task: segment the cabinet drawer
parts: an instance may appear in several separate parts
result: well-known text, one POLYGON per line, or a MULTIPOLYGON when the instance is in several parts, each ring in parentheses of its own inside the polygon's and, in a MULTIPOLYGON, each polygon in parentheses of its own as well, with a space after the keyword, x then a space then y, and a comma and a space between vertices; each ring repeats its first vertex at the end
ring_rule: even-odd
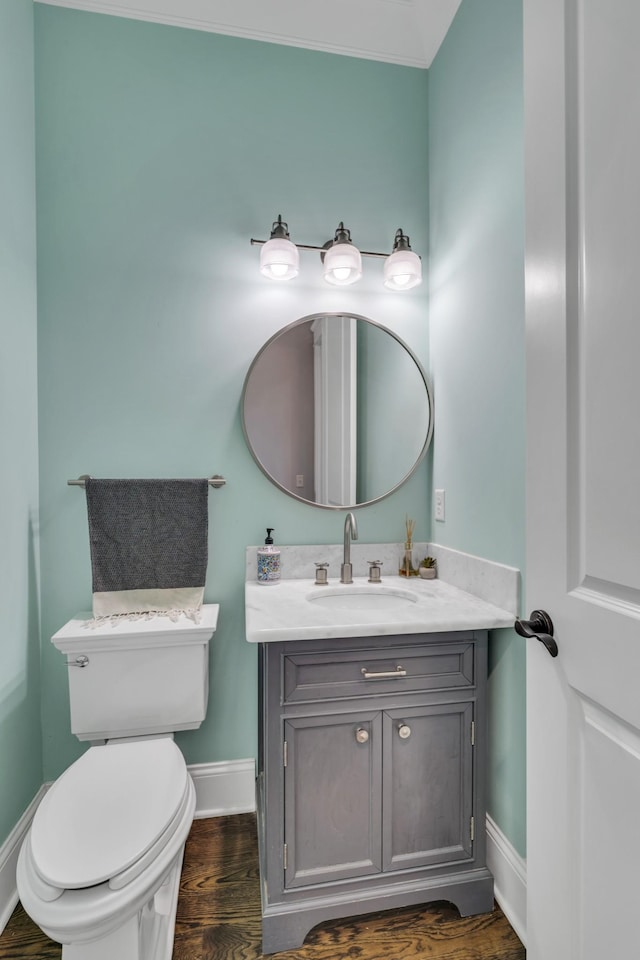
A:
POLYGON ((372 696, 384 694, 464 688, 474 686, 474 642, 465 641, 382 649, 373 648, 326 653, 292 653, 283 655, 283 699, 285 703, 372 696))

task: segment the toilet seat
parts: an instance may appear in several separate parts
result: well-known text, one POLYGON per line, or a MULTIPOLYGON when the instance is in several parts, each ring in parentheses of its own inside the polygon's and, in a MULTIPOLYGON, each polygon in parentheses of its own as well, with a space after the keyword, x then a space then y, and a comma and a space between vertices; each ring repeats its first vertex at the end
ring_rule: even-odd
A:
MULTIPOLYGON (((63 945, 63 960, 111 960, 115 957, 123 960, 171 960, 173 929, 184 846, 192 823, 196 801, 194 783, 188 775, 187 782, 188 801, 181 821, 151 862, 122 889, 113 889, 108 882, 89 887, 63 890, 56 898, 41 890, 42 884, 33 865, 28 834, 20 849, 16 873, 18 892, 24 908, 48 937, 63 945), (141 923, 143 914, 160 894, 162 902, 155 919, 163 930, 161 936, 166 943, 164 952, 140 947, 141 952, 122 950, 118 942, 119 932, 136 916, 141 923)), ((143 923, 134 941, 141 944, 146 937, 142 930, 143 923)))
POLYGON ((170 737, 127 742, 115 742, 91 748, 62 774, 44 797, 35 815, 30 834, 29 850, 31 863, 38 876, 52 892, 46 899, 54 899, 64 891, 92 887, 108 881, 111 889, 120 889, 135 879, 169 842, 183 818, 191 799, 190 780, 182 754, 170 737))

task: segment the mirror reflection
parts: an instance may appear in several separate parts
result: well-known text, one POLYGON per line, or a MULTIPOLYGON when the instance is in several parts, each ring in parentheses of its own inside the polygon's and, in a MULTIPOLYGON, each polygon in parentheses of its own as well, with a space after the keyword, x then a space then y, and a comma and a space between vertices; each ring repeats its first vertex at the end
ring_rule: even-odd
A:
POLYGON ((242 406, 243 427, 249 449, 265 475, 283 491, 300 500, 327 508, 340 509, 375 502, 392 492, 412 474, 428 448, 432 432, 432 402, 425 373, 410 349, 391 331, 366 318, 349 314, 316 314, 295 322, 272 336, 253 361, 245 381, 242 406))

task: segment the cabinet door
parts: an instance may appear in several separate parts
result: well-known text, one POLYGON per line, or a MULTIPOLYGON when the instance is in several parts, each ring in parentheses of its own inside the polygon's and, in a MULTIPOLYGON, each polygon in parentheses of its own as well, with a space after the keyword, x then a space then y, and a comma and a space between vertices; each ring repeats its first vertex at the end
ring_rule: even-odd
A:
POLYGON ((285 769, 285 887, 289 888, 373 874, 381 870, 381 714, 372 712, 315 717, 290 718, 283 723, 287 762, 285 769))
POLYGON ((383 869, 387 871, 407 869, 470 859, 472 855, 472 731, 473 707, 471 703, 454 703, 388 711, 383 716, 384 759, 383 800, 383 869))

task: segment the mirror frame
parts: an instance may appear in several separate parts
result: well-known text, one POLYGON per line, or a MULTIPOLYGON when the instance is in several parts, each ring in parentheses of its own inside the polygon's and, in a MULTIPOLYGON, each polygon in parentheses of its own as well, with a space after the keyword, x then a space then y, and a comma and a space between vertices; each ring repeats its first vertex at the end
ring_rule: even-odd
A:
POLYGON ((244 380, 241 401, 241 419, 243 432, 246 444, 254 460, 262 472, 273 485, 293 499, 310 506, 328 510, 351 510, 377 503, 394 493, 411 478, 424 458, 431 443, 433 433, 434 413, 433 396, 425 370, 413 351, 397 334, 384 325, 365 316, 345 311, 335 311, 310 314, 300 318, 279 329, 263 345, 253 359, 244 380), (422 448, 412 467, 392 488, 376 498, 355 504, 335 505, 318 503, 300 496, 287 488, 274 478, 255 452, 248 435, 245 411, 245 404, 248 384, 254 367, 271 344, 285 333, 303 324, 327 317, 342 317, 347 316, 367 323, 390 335, 408 354, 414 362, 422 380, 425 388, 429 410, 429 423, 427 433, 422 448))

